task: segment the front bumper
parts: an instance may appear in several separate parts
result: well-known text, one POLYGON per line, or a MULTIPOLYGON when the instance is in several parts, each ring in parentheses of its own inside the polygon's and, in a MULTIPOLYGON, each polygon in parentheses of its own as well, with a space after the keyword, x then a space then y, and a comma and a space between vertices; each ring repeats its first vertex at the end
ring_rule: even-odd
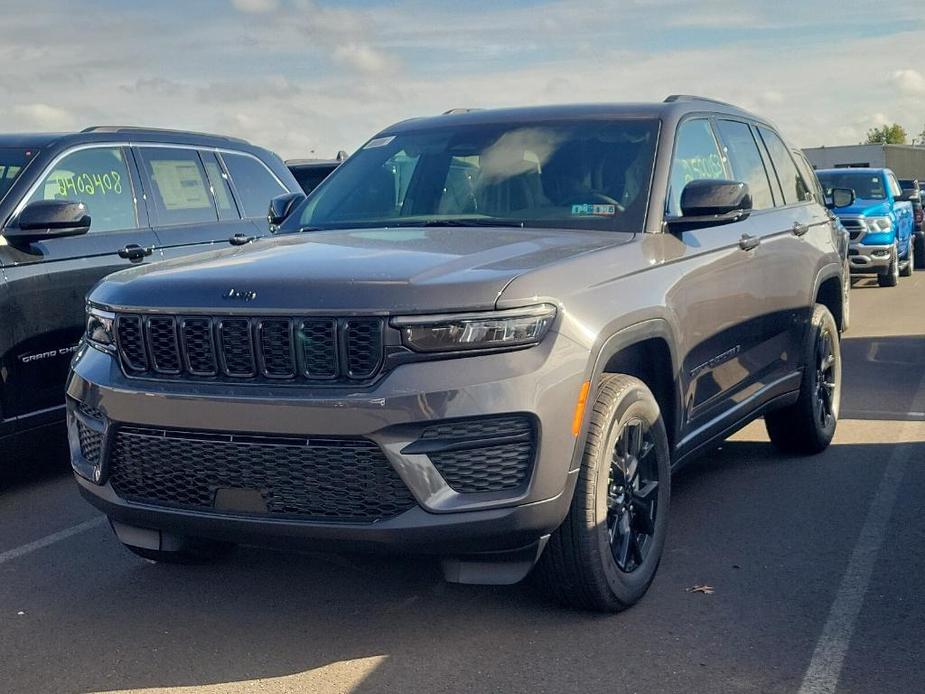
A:
POLYGON ((870 245, 858 243, 852 243, 849 247, 849 262, 852 274, 877 274, 885 272, 890 266, 893 250, 893 245, 870 245))
POLYGON ((366 523, 294 519, 210 509, 172 507, 122 498, 107 478, 108 450, 101 454, 101 485, 77 476, 82 495, 114 520, 131 526, 242 543, 304 545, 328 549, 386 550, 451 554, 503 551, 523 547, 552 532, 565 517, 577 475, 580 449, 571 433, 572 416, 589 357, 586 350, 560 335, 550 334, 542 345, 522 351, 400 366, 370 389, 323 389, 200 383, 161 382, 126 377, 113 358, 85 346, 77 353, 67 388, 74 469, 87 470, 76 428, 77 402, 102 413, 108 431, 118 432, 121 427, 150 427, 216 433, 255 433, 263 436, 354 437, 376 443, 414 498, 415 506, 395 516, 366 523), (407 450, 418 438, 422 429, 438 421, 522 413, 536 421, 536 444, 532 470, 526 483, 515 490, 457 493, 442 477, 426 454, 407 450))

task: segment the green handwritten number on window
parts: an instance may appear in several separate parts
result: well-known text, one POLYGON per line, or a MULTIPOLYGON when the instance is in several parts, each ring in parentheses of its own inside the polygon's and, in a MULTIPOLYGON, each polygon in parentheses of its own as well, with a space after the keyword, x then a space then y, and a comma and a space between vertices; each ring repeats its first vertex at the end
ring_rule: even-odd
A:
POLYGON ((118 171, 112 170, 106 173, 92 173, 87 172, 71 174, 67 176, 61 175, 57 176, 58 194, 62 197, 67 197, 69 193, 93 196, 98 195, 106 195, 110 193, 117 195, 122 195, 123 187, 121 183, 121 176, 118 171))

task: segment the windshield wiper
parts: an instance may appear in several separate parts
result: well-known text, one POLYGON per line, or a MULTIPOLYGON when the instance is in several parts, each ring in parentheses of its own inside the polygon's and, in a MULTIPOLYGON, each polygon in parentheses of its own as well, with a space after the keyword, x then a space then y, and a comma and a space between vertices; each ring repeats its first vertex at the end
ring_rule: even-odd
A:
POLYGON ((524 228, 525 224, 524 221, 496 219, 434 219, 414 224, 414 226, 429 227, 509 227, 524 228))

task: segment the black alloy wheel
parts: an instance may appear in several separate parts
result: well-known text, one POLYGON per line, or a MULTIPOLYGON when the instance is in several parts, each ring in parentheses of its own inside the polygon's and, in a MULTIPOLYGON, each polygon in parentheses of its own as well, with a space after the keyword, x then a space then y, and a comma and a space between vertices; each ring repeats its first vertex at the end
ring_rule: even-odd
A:
POLYGON ((611 550, 618 568, 625 573, 629 573, 641 566, 651 547, 658 507, 659 470, 653 453, 655 446, 650 428, 639 418, 626 423, 613 448, 611 460, 607 505, 607 524, 611 550))

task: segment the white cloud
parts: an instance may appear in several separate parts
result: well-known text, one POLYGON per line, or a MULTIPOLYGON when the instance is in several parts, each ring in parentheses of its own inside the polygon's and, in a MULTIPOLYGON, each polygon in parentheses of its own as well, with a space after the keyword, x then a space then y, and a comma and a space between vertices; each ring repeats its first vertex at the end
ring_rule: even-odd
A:
POLYGON ((394 69, 397 65, 397 61, 382 51, 376 49, 369 45, 360 43, 349 43, 336 46, 333 52, 334 59, 355 69, 360 72, 371 75, 383 73, 394 69))
POLYGON ((278 0, 231 0, 232 6, 239 11, 249 13, 260 13, 271 12, 277 9, 279 5, 278 0))
POLYGON ((56 131, 66 131, 74 128, 76 123, 75 115, 65 110, 42 103, 32 103, 30 104, 22 104, 13 106, 11 110, 14 117, 29 123, 33 131, 41 131, 45 130, 56 131))
POLYGON ((925 94, 925 77, 921 73, 914 69, 904 69, 893 72, 891 78, 892 82, 899 90, 903 95, 918 96, 925 94))

